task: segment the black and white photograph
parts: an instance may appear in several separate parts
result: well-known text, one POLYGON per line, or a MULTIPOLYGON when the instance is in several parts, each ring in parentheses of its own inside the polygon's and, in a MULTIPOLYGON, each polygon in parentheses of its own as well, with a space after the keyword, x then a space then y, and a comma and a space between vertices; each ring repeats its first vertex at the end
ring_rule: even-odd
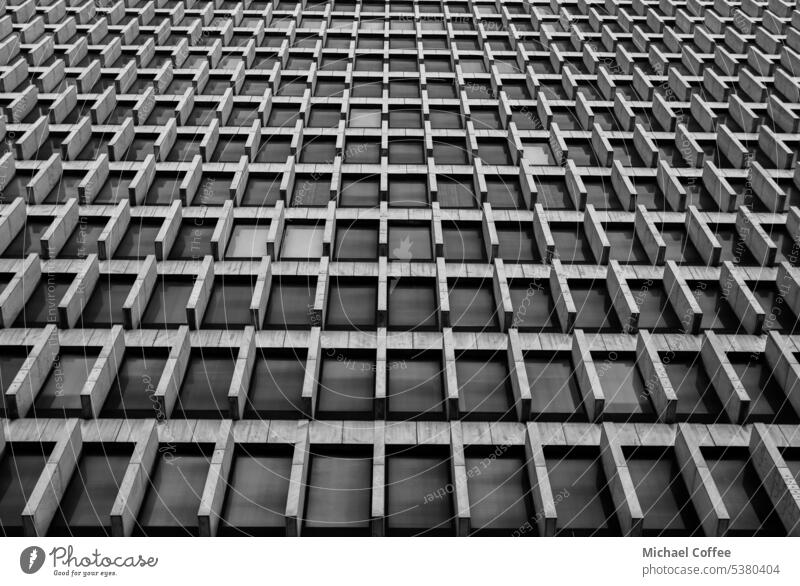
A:
POLYGON ((222 582, 340 585, 544 582, 614 584, 800 584, 800 403, 800 0, 1 0, 0 21, 0 580, 3 584, 222 582))

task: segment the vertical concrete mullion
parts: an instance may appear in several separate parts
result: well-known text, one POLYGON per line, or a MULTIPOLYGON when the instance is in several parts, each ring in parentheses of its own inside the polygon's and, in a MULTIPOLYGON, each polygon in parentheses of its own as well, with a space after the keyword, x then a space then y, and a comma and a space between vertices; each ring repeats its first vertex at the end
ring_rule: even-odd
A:
POLYGON ((308 346, 305 371, 301 396, 302 406, 303 412, 309 417, 314 417, 316 413, 316 405, 318 393, 319 377, 323 359, 321 341, 321 332, 319 327, 312 327, 308 337, 308 346))
POLYGON ((80 425, 77 419, 68 419, 63 422, 63 427, 56 445, 48 457, 46 464, 22 512, 22 518, 24 530, 27 536, 45 536, 79 460, 82 449, 82 438, 80 425))
POLYGON ((210 242, 212 255, 215 261, 220 261, 224 260, 224 256, 227 245, 233 229, 234 220, 233 207, 233 200, 227 200, 223 205, 221 215, 217 222, 210 242))
POLYGON ((664 423, 671 423, 675 421, 677 405, 677 396, 663 364, 654 345, 651 334, 645 330, 638 331, 636 351, 636 365, 644 381, 645 391, 649 396, 660 421, 664 423))
POLYGON ((389 368, 387 360, 387 331, 385 327, 378 327, 376 338, 376 358, 375 381, 374 414, 375 419, 380 420, 384 420, 388 411, 387 401, 389 368))
POLYGON ((557 512, 548 473, 541 436, 536 423, 526 423, 525 448, 527 470, 534 505, 536 523, 539 536, 554 536, 557 528, 557 512))
POLYGON ((130 536, 133 531, 139 511, 148 487, 149 478, 157 457, 159 445, 157 429, 158 422, 154 420, 146 422, 146 427, 135 445, 133 453, 110 513, 112 536, 130 536))
POLYGON ((724 261, 721 267, 719 280, 722 294, 738 318, 742 327, 748 334, 757 335, 761 333, 765 319, 765 311, 730 261, 724 261))
POLYGON ((295 444, 288 491, 286 511, 285 515, 287 535, 296 537, 301 535, 305 501, 305 493, 307 482, 309 463, 310 440, 309 435, 309 420, 298 421, 297 434, 295 444))
POLYGON ((266 312, 268 304, 272 281, 272 265, 270 255, 262 258, 258 270, 256 282, 250 307, 250 312, 253 325, 256 330, 261 330, 266 316, 266 312))
POLYGON ((600 443, 601 460, 614 504, 617 517, 620 523, 623 535, 636 536, 642 536, 643 514, 627 464, 619 440, 615 424, 609 423, 603 423, 601 428, 600 443))
POLYGON ((555 312, 560 323, 562 332, 567 333, 573 331, 577 312, 576 307, 569 289, 567 279, 562 267, 561 262, 557 259, 553 259, 549 277, 549 282, 551 293, 553 297, 555 312))
POLYGON ((663 265, 665 261, 666 249, 666 245, 661 234, 656 228, 654 223, 650 215, 643 204, 636 207, 634 224, 635 232, 650 261, 654 265, 663 265))
POLYGON ((37 254, 31 253, 22 262, 15 275, 0 294, 0 327, 11 327, 33 293, 41 277, 41 263, 37 254))
POLYGON ((82 416, 87 419, 94 419, 98 418, 103 405, 117 376, 119 368, 122 362, 125 349, 124 331, 121 325, 114 325, 107 335, 107 340, 104 344, 98 357, 93 365, 86 382, 80 392, 82 416))
POLYGON ((752 426, 750 437, 749 450, 752 462, 777 513, 789 536, 800 536, 800 488, 792 472, 786 464, 768 429, 764 424, 757 423, 752 426))
POLYGON ((375 421, 374 426, 373 455, 371 499, 371 534, 376 537, 386 535, 386 513, 385 494, 386 472, 385 447, 385 421, 375 421))
POLYGON ((252 375, 258 351, 255 345, 255 331, 253 326, 247 326, 243 329, 228 396, 230 415, 232 419, 241 419, 243 414, 248 395, 252 375))
POLYGON ((618 316, 624 333, 635 334, 638 330, 638 323, 640 315, 639 307, 633 295, 623 274, 622 268, 617 260, 612 260, 609 265, 606 272, 606 286, 609 296, 611 297, 612 305, 618 316))
POLYGON ((181 326, 175 334, 174 341, 168 358, 158 383, 154 396, 160 411, 157 415, 159 420, 167 419, 171 414, 178 397, 189 362, 191 351, 191 345, 188 326, 181 326))
POLYGON ((33 347, 6 391, 4 397, 7 417, 25 417, 32 406, 39 392, 60 352, 60 345, 57 326, 50 324, 43 329, 41 336, 33 347))
POLYGON ((101 260, 110 260, 126 233, 130 222, 130 205, 129 200, 123 200, 115 207, 110 219, 97 240, 98 258, 101 260))
POLYGON ((459 393, 456 368, 455 345, 451 328, 444 328, 442 334, 442 358, 444 378, 445 406, 446 417, 450 420, 458 420, 460 407, 459 402, 459 393))
POLYGON ((701 354, 702 361, 717 394, 727 414, 732 422, 741 424, 745 421, 750 409, 750 398, 727 357, 721 342, 714 331, 707 331, 702 343, 701 354))
POLYGON ((450 442, 451 454, 450 463, 452 479, 454 487, 453 491, 456 528, 457 536, 466 536, 470 534, 471 526, 470 503, 468 489, 468 483, 464 452, 462 428, 460 421, 450 421, 450 442))
POLYGON ((126 329, 137 329, 147 306, 151 295, 155 287, 158 276, 156 258, 154 255, 149 255, 141 262, 139 272, 132 287, 122 307, 124 325, 126 329))
POLYGON ((519 333, 515 327, 508 331, 507 358, 509 366, 509 374, 517 412, 517 417, 519 421, 527 421, 531 418, 532 398, 529 381, 527 376, 519 333))
POLYGON ((217 532, 233 460, 234 446, 234 440, 232 430, 232 420, 223 420, 219 425, 218 438, 215 445, 198 512, 198 527, 200 536, 215 536, 217 532))
POLYGON ((215 280, 214 273, 214 263, 212 255, 206 255, 201 264, 200 271, 195 281, 186 306, 187 323, 191 329, 198 330, 201 328, 203 317, 212 294, 215 280))
POLYGON ((703 313, 697 301, 689 289, 684 278, 680 274, 680 269, 674 261, 670 260, 666 262, 663 277, 664 288, 668 296, 668 300, 679 319, 684 333, 693 334, 699 334, 703 313))
POLYGON ((796 412, 800 412, 800 363, 789 349, 788 342, 779 332, 769 331, 767 337, 765 347, 765 356, 774 376, 781 386, 789 403, 796 412))
POLYGON ((679 422, 674 445, 675 456, 682 477, 690 495, 693 505, 699 516, 705 535, 710 536, 723 536, 728 528, 730 517, 703 457, 696 439, 686 424, 679 422))
POLYGON ((605 265, 609 263, 610 249, 610 244, 596 210, 592 204, 587 204, 585 208, 583 225, 587 239, 593 254, 598 264, 605 265))
POLYGON ((578 329, 573 332, 571 355, 577 383, 590 420, 595 422, 601 418, 604 410, 604 395, 591 353, 589 344, 582 330, 578 329))

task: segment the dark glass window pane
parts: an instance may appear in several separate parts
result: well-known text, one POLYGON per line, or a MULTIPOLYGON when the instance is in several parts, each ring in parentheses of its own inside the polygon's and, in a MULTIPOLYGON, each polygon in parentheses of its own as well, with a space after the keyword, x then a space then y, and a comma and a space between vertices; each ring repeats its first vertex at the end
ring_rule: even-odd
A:
POLYGON ((468 449, 465 456, 470 507, 470 522, 474 535, 511 535, 526 528, 528 523, 533 527, 536 523, 531 521, 533 506, 524 453, 518 446, 481 446, 468 449))
POLYGON ((470 353, 463 353, 455 359, 459 393, 459 408, 464 418, 478 420, 515 420, 516 414, 506 358, 504 352, 490 356, 470 353))
POLYGON ((81 412, 81 392, 100 351, 94 348, 80 348, 70 349, 62 347, 45 381, 34 402, 33 417, 77 417, 81 412))
POLYGON ((311 225, 292 224, 285 226, 283 240, 281 247, 281 259, 318 259, 322 253, 323 228, 311 225))
POLYGON ((338 223, 336 232, 335 255, 336 260, 376 260, 378 255, 378 233, 377 226, 372 224, 355 223, 338 223))
POLYGON ((531 394, 532 404, 531 409, 535 419, 544 421, 587 420, 569 352, 528 352, 525 356, 525 367, 531 394))
POLYGON ((216 218, 202 219, 204 218, 196 218, 183 221, 169 254, 169 260, 201 260, 204 256, 212 254, 211 243, 211 239, 216 226, 216 218))
POLYGON ((50 226, 53 222, 53 218, 43 218, 29 217, 25 220, 25 224, 17 235, 6 248, 3 252, 3 256, 7 258, 22 258, 33 252, 40 255, 42 251, 40 244, 42 235, 50 226))
POLYGON ((496 227, 499 243, 499 250, 500 256, 505 263, 529 263, 541 261, 534 239, 532 229, 513 223, 497 223, 496 227))
POLYGON ((615 509, 597 448, 570 447, 545 449, 545 455, 550 485, 557 513, 556 535, 571 536, 620 535, 620 530, 615 515, 615 509))
POLYGON ((194 283, 192 279, 172 278, 161 275, 157 281, 149 302, 142 318, 142 327, 154 327, 158 328, 175 327, 185 324, 187 319, 186 308, 194 283))
POLYGON ((15 322, 15 327, 41 327, 58 321, 58 306, 74 280, 75 274, 43 273, 33 292, 15 322))
POLYGON ((299 279, 279 278, 272 286, 268 302, 265 323, 266 328, 309 327, 311 323, 311 310, 314 304, 314 298, 316 287, 316 279, 299 279))
POLYGON ((147 491, 139 513, 136 533, 149 536, 172 535, 176 536, 197 534, 198 512, 208 473, 210 457, 201 453, 195 448, 185 448, 181 446, 165 445, 160 448, 161 454, 150 477, 147 491))
POLYGON ((387 362, 388 390, 387 396, 389 418, 399 420, 408 420, 412 419, 429 420, 443 419, 445 412, 445 406, 443 392, 443 372, 441 356, 431 352, 413 355, 405 353, 391 354, 387 362))
POLYGON ((655 417, 655 413, 644 385, 644 382, 637 368, 634 355, 625 355, 618 353, 611 353, 607 354, 597 353, 593 357, 605 400, 604 409, 604 415, 607 420, 625 421, 648 420, 655 417))
POLYGON ((39 479, 52 448, 51 444, 25 443, 8 443, 0 459, 0 534, 8 536, 16 535, 22 536, 23 527, 21 515, 39 479))
POLYGON ((155 253, 155 241, 158 234, 162 227, 163 223, 163 219, 147 219, 142 216, 133 216, 126 232, 113 255, 115 259, 139 259, 155 253))
POLYGON ((252 301, 255 284, 255 277, 224 277, 217 277, 203 318, 203 327, 226 329, 241 328, 251 323, 250 305, 252 301))
POLYGON ((318 412, 322 417, 335 419, 372 418, 375 381, 375 364, 374 357, 348 351, 330 348, 325 350, 321 368, 318 403, 318 412))
POLYGON ((731 536, 782 536, 786 534, 779 517, 772 504, 768 494, 751 462, 746 448, 733 448, 711 449, 705 448, 703 453, 713 480, 722 498, 723 503, 730 516, 730 520, 726 535, 731 536))
POLYGON ((429 226, 425 225, 405 224, 389 224, 389 258, 392 260, 413 261, 412 262, 428 260, 432 259, 431 239, 429 226))
POLYGON ((452 482, 450 470, 449 454, 447 448, 403 448, 394 454, 388 450, 386 461, 386 514, 389 533, 395 535, 453 535, 453 504, 450 491, 440 497, 441 488, 449 486, 452 482))
POLYGON ((483 231, 481 225, 473 225, 461 223, 459 224, 443 224, 444 253, 445 259, 449 262, 478 262, 486 260, 486 253, 485 244, 483 238, 483 231))
POLYGON ((125 348, 125 353, 116 378, 112 385, 101 413, 103 417, 127 418, 132 417, 164 417, 154 397, 163 371, 166 365, 169 354, 169 348, 130 348, 125 348))
POLYGON ((172 418, 215 418, 229 412, 229 403, 228 396, 236 360, 235 349, 201 348, 193 348, 178 399, 172 414, 172 418))
POLYGON ((489 330, 498 329, 498 310, 492 290, 492 284, 488 282, 481 282, 471 283, 465 280, 460 280, 450 286, 449 294, 450 308, 450 323, 453 328, 466 329, 489 330))
POLYGON ((305 351, 296 351, 288 349, 265 349, 261 348, 257 356, 250 382, 248 399, 245 409, 245 418, 272 418, 285 419, 296 418, 303 414, 302 401, 302 393, 306 359, 305 351))
POLYGON ((284 535, 287 521, 285 516, 292 462, 293 447, 288 445, 271 444, 266 446, 243 446, 234 457, 222 512, 219 532, 220 536, 237 535, 284 535))
POLYGON ((328 301, 327 322, 328 328, 342 328, 349 329, 372 328, 376 327, 377 291, 377 284, 369 281, 345 279, 338 278, 331 281, 328 291, 328 301))
POLYGON ((677 353, 670 352, 662 354, 661 359, 677 397, 677 403, 676 414, 678 421, 705 423, 726 422, 727 418, 722 406, 704 366, 699 353, 681 352, 677 353))
POLYGON ((135 281, 135 275, 112 275, 102 274, 98 280, 90 298, 81 316, 82 327, 110 327, 115 324, 123 324, 123 314, 122 309, 125 301, 135 281))
POLYGON ((132 444, 85 444, 78 465, 67 487, 51 525, 49 534, 58 536, 75 535, 92 535, 109 536, 111 527, 110 514, 125 475, 133 449, 132 444))
POLYGON ((626 455, 626 463, 644 516, 642 531, 644 536, 677 536, 702 535, 699 520, 693 508, 691 499, 681 476, 680 468, 671 449, 666 451, 661 449, 644 448, 631 450, 626 455))
POLYGON ((80 216, 78 223, 70 236, 64 245, 58 253, 58 258, 85 258, 90 254, 97 254, 97 241, 108 222, 108 218, 88 218, 84 216, 80 216))
POLYGON ((388 294, 389 328, 408 330, 419 328, 424 329, 435 328, 438 322, 437 315, 438 308, 437 293, 434 282, 426 280, 417 280, 390 278, 388 282, 388 294))
POLYGON ((372 487, 372 459, 371 450, 360 447, 319 446, 311 448, 304 520, 305 533, 310 535, 321 534, 368 535, 371 515, 372 487))
POLYGON ((647 281, 631 280, 628 285, 640 312, 638 323, 639 328, 657 332, 678 332, 682 331, 682 325, 669 300, 666 292, 661 282, 651 280, 647 281))
POLYGON ((621 331, 621 325, 604 282, 580 281, 569 281, 569 287, 576 309, 575 327, 594 332, 608 332, 621 331))

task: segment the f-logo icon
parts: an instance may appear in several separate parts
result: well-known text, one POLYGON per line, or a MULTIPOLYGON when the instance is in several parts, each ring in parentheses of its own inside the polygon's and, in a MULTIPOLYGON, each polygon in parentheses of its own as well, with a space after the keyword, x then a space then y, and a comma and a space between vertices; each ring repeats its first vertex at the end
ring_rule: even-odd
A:
POLYGON ((35 546, 31 546, 24 549, 20 555, 20 567, 23 572, 27 574, 33 574, 40 570, 45 561, 45 552, 41 547, 35 546))

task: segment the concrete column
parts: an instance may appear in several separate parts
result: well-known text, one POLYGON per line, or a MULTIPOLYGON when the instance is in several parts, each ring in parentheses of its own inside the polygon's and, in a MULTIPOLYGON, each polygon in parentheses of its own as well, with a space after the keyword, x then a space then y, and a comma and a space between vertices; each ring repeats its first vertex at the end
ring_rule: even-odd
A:
POLYGON ((471 521, 468 488, 468 481, 464 454, 463 437, 460 421, 451 421, 450 426, 450 438, 451 452, 450 465, 452 481, 454 486, 453 495, 453 502, 455 513, 456 532, 458 536, 468 536, 470 532, 470 525, 471 521))
POLYGON ((618 261, 612 260, 607 270, 606 277, 606 287, 614 308, 621 322, 623 331, 630 334, 635 334, 638 330, 638 324, 640 312, 637 303, 631 292, 618 261))
POLYGON ((374 422, 373 457, 372 475, 371 508, 371 533, 373 537, 377 537, 384 536, 386 532, 385 515, 385 484, 386 480, 385 451, 385 422, 381 420, 374 422))
MULTIPOLYGON (((168 211, 161 228, 156 236, 155 243, 155 253, 156 259, 160 261, 167 260, 171 249, 180 230, 182 219, 182 206, 181 201, 175 200, 168 211)), ((184 203, 183 205, 190 205, 184 203)))
POLYGON ((722 250, 721 245, 714 234, 713 234, 695 206, 689 206, 686 215, 685 226, 690 239, 693 244, 706 265, 711 266, 716 266, 719 264, 722 250))
POLYGON ((83 266, 64 295, 58 306, 58 321, 61 328, 66 329, 74 327, 80 317, 99 278, 99 262, 96 254, 90 254, 83 262, 83 266))
POLYGON ((578 329, 573 332, 571 355, 577 383, 590 420, 597 421, 601 418, 604 408, 604 396, 599 378, 592 358, 589 344, 582 330, 578 329))
POLYGON ((561 326, 562 332, 568 333, 573 330, 577 311, 568 286, 566 275, 563 270, 561 263, 558 259, 553 259, 549 277, 549 284, 552 297, 553 295, 554 308, 561 326))
POLYGON ((233 460, 234 448, 234 440, 232 430, 232 420, 223 420, 220 424, 217 441, 216 441, 198 512, 198 521, 199 535, 209 537, 216 536, 221 514, 233 460))
POLYGON ((610 243, 593 205, 587 204, 584 216, 584 230, 589 244, 597 263, 603 265, 608 264, 610 253, 610 243))
POLYGON ((765 318, 765 312, 741 276, 730 261, 725 261, 722 265, 720 272, 720 286, 723 295, 739 319, 742 327, 748 334, 759 335, 762 330, 765 318))
POLYGON ((218 220, 214 231, 211 238, 211 249, 214 260, 219 261, 224 260, 224 254, 233 229, 234 222, 233 205, 233 200, 228 200, 223 204, 222 213, 218 220))
POLYGON ((703 528, 705 535, 718 537, 724 535, 727 530, 730 521, 730 517, 700 450, 700 446, 690 426, 679 422, 675 440, 674 451, 677 464, 703 528))
POLYGON ((157 268, 156 257, 153 255, 149 255, 141 262, 139 272, 133 285, 123 305, 123 316, 124 324, 126 329, 137 329, 155 287, 157 279, 157 268))
POLYGON ((25 533, 28 537, 45 536, 75 469, 82 450, 82 439, 80 426, 77 419, 68 419, 63 422, 58 441, 49 456, 42 472, 22 512, 22 520, 25 533))
POLYGON ((304 420, 298 422, 298 426, 291 471, 285 516, 287 524, 286 531, 288 536, 301 536, 309 463, 309 451, 310 445, 308 429, 309 422, 304 420))
POLYGON ((555 535, 557 527, 557 513, 551 487, 540 433, 537 423, 526 423, 526 429, 525 446, 526 464, 530 485, 535 488, 531 491, 534 506, 536 523, 539 535, 551 537, 555 535))
POLYGON ((524 361, 524 356, 518 330, 514 328, 508 330, 507 358, 509 366, 509 374, 516 407, 517 417, 519 421, 527 421, 531 419, 532 397, 524 361))
POLYGON ((649 332, 645 330, 640 330, 637 337, 636 358, 636 365, 644 382, 645 389, 659 417, 659 422, 672 423, 676 420, 677 396, 649 332))
POLYGON ((126 234, 130 220, 130 205, 129 200, 122 200, 116 206, 108 223, 98 238, 97 244, 98 252, 98 258, 101 260, 110 260, 113 256, 116 249, 126 234))
POLYGON ((25 417, 32 406, 60 351, 57 326, 50 324, 43 329, 41 336, 31 349, 25 361, 7 389, 4 396, 6 413, 8 418, 25 417))
POLYGON ((321 341, 321 332, 320 327, 316 326, 311 328, 308 338, 308 347, 306 361, 305 373, 302 390, 301 399, 302 409, 304 413, 311 417, 316 416, 316 406, 318 394, 319 378, 323 359, 321 341))
POLYGON ((743 424, 749 412, 750 404, 750 399, 744 387, 727 357, 726 350, 721 341, 713 331, 707 331, 702 343, 701 356, 706 371, 723 406, 731 421, 735 423, 743 424))
POLYGON ((789 536, 795 537, 800 536, 800 488, 792 472, 786 464, 769 430, 764 424, 756 423, 751 429, 749 448, 752 463, 765 487, 767 493, 789 536))
POLYGON ((458 419, 460 413, 459 398, 459 394, 455 356, 455 344, 452 329, 448 327, 443 329, 442 336, 442 359, 444 379, 445 405, 446 416, 448 420, 454 420, 458 419))
POLYGON ((644 515, 642 511, 628 467, 619 440, 616 425, 611 423, 603 423, 601 428, 600 443, 600 451, 602 463, 615 509, 616 515, 620 523, 622 535, 630 536, 641 536, 644 515))
POLYGON ((22 262, 14 276, 0 294, 0 327, 7 328, 11 327, 34 291, 41 277, 41 263, 37 254, 31 253, 22 262))
POLYGON ((150 473, 155 463, 158 452, 159 444, 157 429, 158 424, 155 420, 145 421, 145 427, 135 444, 133 453, 110 514, 112 535, 118 537, 131 535, 133 531, 139 511, 148 487, 150 473))
POLYGON ((752 212, 744 206, 739 206, 736 219, 736 230, 749 250, 758 262, 763 266, 773 266, 777 252, 777 246, 763 229, 760 224, 756 221, 752 212))
POLYGON ((214 264, 213 259, 210 255, 206 255, 203 259, 197 278, 194 283, 192 291, 187 302, 186 309, 187 323, 191 329, 199 330, 201 328, 202 320, 213 290, 215 278, 214 277, 214 264))
POLYGON ((69 238, 79 222, 79 208, 77 200, 71 197, 63 206, 59 206, 58 213, 55 219, 50 225, 42 234, 40 238, 40 243, 41 255, 43 259, 49 259, 57 257, 59 252, 69 238))
POLYGON ((189 362, 191 351, 191 346, 188 326, 181 326, 175 334, 171 350, 154 395, 159 408, 157 415, 157 420, 162 421, 169 418, 171 414, 178 397, 189 362))
POLYGON ((81 391, 80 396, 83 417, 87 419, 97 419, 113 384, 123 360, 125 349, 124 331, 121 325, 114 325, 107 335, 107 340, 103 345, 100 353, 95 362, 81 391))
POLYGON ((271 256, 262 257, 258 270, 256 283, 254 288, 253 297, 251 301, 250 310, 253 326, 258 330, 262 329, 266 313, 272 281, 272 271, 271 256))
POLYGON ((241 419, 243 415, 251 379, 258 352, 255 343, 255 331, 253 326, 246 326, 242 333, 231 383, 228 395, 230 415, 232 419, 241 419))

